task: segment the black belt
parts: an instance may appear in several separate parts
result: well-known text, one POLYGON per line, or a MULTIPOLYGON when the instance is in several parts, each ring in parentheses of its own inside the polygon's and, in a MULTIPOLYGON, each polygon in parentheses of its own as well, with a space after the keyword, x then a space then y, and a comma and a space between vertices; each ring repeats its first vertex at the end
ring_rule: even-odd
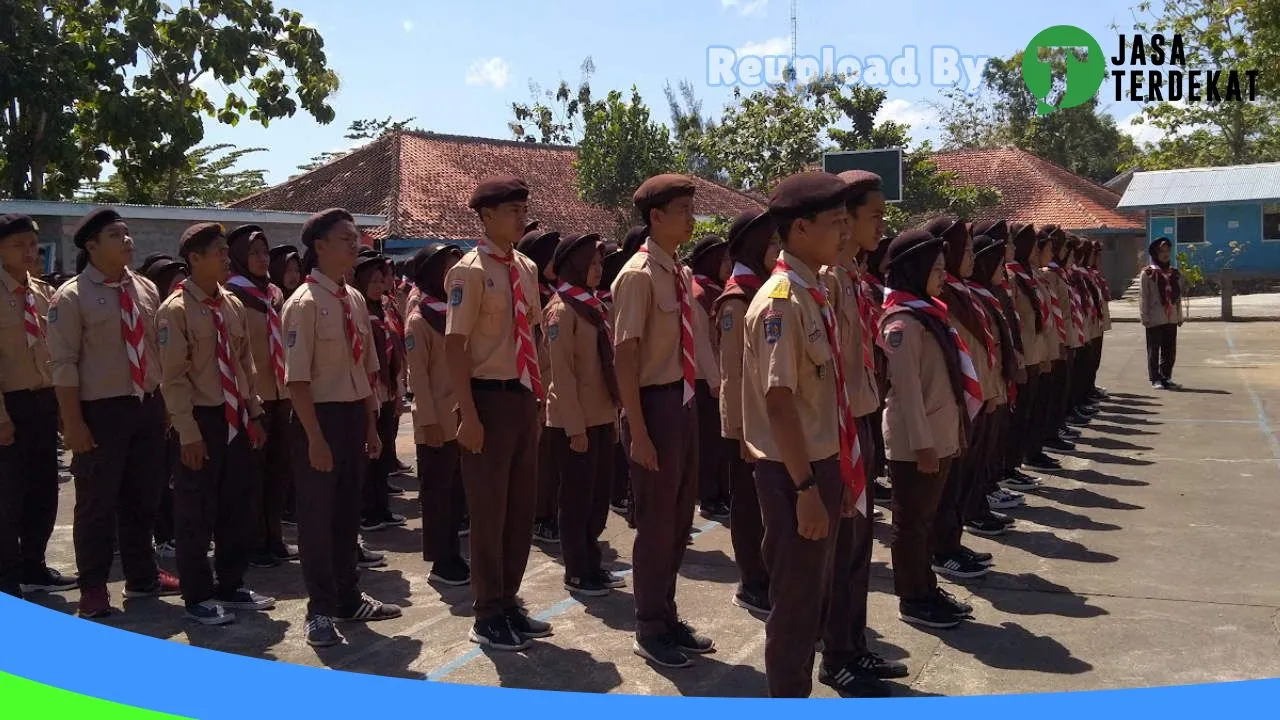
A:
POLYGON ((678 390, 682 390, 683 386, 683 380, 679 380, 665 384, 644 386, 640 388, 641 392, 656 392, 678 390))
POLYGON ((530 392, 528 388, 518 379, 499 380, 493 379, 482 379, 472 378, 470 382, 473 390, 479 390, 501 392, 530 392))

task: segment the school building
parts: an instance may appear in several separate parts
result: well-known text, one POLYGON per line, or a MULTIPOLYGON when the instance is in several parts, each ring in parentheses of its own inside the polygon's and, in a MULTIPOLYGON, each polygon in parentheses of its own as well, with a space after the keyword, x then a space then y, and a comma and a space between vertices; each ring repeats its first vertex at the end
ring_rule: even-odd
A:
MULTIPOLYGON (((477 243, 484 229, 475 213, 466 207, 472 190, 484 176, 509 173, 524 179, 530 187, 529 218, 566 236, 587 233, 612 234, 619 222, 613 212, 581 201, 575 188, 577 147, 409 131, 392 132, 314 170, 230 205, 239 210, 282 210, 312 212, 339 206, 354 212, 386 217, 386 223, 367 231, 382 244, 383 252, 393 257, 407 257, 430 242, 441 241, 469 247, 477 243)), ((693 205, 696 217, 733 216, 748 210, 760 212, 765 206, 753 197, 700 178, 693 178, 698 187, 693 205)))
POLYGON ((1148 239, 1166 237, 1173 241, 1176 255, 1183 252, 1207 274, 1229 270, 1238 278, 1266 278, 1280 276, 1280 163, 1211 167, 1134 173, 1119 204, 1123 210, 1144 212, 1148 239))

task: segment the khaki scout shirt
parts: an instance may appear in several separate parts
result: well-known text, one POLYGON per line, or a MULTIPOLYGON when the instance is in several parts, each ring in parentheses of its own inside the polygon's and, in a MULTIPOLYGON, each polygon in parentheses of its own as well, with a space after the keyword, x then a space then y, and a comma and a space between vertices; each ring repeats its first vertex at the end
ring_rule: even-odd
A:
MULTIPOLYGON (((1043 363, 1051 363, 1060 359, 1062 352, 1062 340, 1057 330, 1053 312, 1054 300, 1058 297, 1052 281, 1051 274, 1048 270, 1041 268, 1032 271, 1043 293, 1041 300, 1049 305, 1049 321, 1045 323, 1041 333, 1041 358, 1043 363)), ((1064 326, 1066 318, 1070 311, 1068 307, 1063 309, 1064 317, 1064 326)))
POLYGON ((546 423, 548 427, 563 429, 568 436, 583 435, 588 428, 613 424, 617 416, 617 409, 609 392, 597 340, 600 331, 556 294, 549 300, 546 311, 546 335, 550 351, 551 369, 547 398, 546 423))
MULTIPOLYGON (((445 286, 449 294, 445 335, 466 337, 472 364, 471 377, 478 379, 509 380, 518 378, 512 290, 508 266, 478 249, 472 249, 446 275, 445 286)), ((542 314, 537 280, 538 274, 536 264, 513 248, 514 260, 518 267, 524 299, 528 309, 527 319, 536 344, 538 334, 533 329, 540 324, 542 314)))
POLYGON ((889 386, 883 420, 883 431, 887 459, 894 461, 915 462, 917 451, 932 448, 940 458, 952 457, 960 450, 961 409, 957 403, 943 351, 931 332, 908 311, 897 311, 885 316, 882 323, 882 346, 887 358, 887 377, 889 386))
POLYGON ((1049 275, 1052 288, 1059 301, 1063 314, 1064 326, 1066 330, 1066 346, 1073 349, 1082 346, 1077 337, 1077 328, 1081 326, 1076 320, 1071 301, 1071 289, 1068 283, 1061 278, 1056 271, 1050 270, 1049 275))
POLYGON ((823 282, 832 292, 832 300, 837 312, 842 359, 852 414, 856 417, 863 417, 874 413, 879 409, 880 399, 874 372, 868 371, 864 364, 862 341, 862 322, 858 305, 860 286, 857 278, 844 268, 825 268, 823 282))
POLYGON ((952 315, 949 319, 951 327, 955 329, 967 347, 974 366, 983 395, 983 401, 994 399, 993 377, 996 372, 996 367, 988 368, 988 356, 983 339, 974 335, 952 315))
POLYGON ((406 324, 406 349, 409 383, 414 396, 412 412, 415 442, 420 444, 425 442, 425 428, 435 425, 440 426, 444 442, 456 440, 458 425, 455 397, 449 375, 444 336, 437 332, 423 316, 416 305, 411 307, 406 324))
POLYGON ((719 404, 721 416, 722 436, 730 439, 743 440, 742 427, 743 360, 745 319, 748 305, 744 298, 732 298, 722 303, 718 320, 720 331, 719 349, 721 378, 719 404))
MULTIPOLYGON (((45 336, 47 332, 47 317, 52 293, 49 286, 27 275, 26 284, 20 284, 6 271, 0 268, 0 287, 4 291, 0 302, 0 392, 6 393, 18 391, 48 388, 52 386, 52 377, 49 365, 49 351, 45 336), (37 323, 40 329, 40 340, 33 346, 28 345, 24 320, 26 291, 29 287, 34 298, 37 323)), ((0 425, 11 421, 0 397, 0 425)))
MULTIPOLYGON (((256 371, 256 386, 263 402, 268 402, 288 399, 287 389, 278 383, 270 355, 269 324, 268 315, 242 303, 247 315, 250 346, 256 371)), ((283 318, 280 330, 283 334, 283 318)), ((282 309, 277 307, 277 313, 282 309)), ((280 342, 284 342, 283 335, 280 342)))
POLYGON ((305 382, 310 384, 313 403, 362 401, 371 396, 370 376, 379 368, 366 302, 360 293, 347 285, 346 303, 351 307, 353 320, 362 343, 362 356, 360 366, 355 365, 350 341, 346 333, 343 303, 335 294, 340 286, 316 270, 310 274, 317 282, 303 282, 285 304, 282 322, 285 335, 286 383, 305 382))
MULTIPOLYGON (((202 441, 201 432, 193 414, 194 407, 222 407, 225 401, 218 355, 218 337, 211 308, 203 303, 209 296, 188 280, 184 290, 170 295, 161 305, 157 315, 157 341, 162 372, 161 388, 171 423, 183 445, 202 441)), ((257 377, 249 339, 248 313, 239 298, 219 287, 222 317, 228 333, 230 359, 237 386, 252 420, 262 414, 257 388, 257 377)))
MULTIPOLYGON (((1044 352, 1041 335, 1036 332, 1037 310, 1029 295, 1025 293, 1016 278, 1011 278, 1009 284, 1010 289, 1015 308, 1020 320, 1021 340, 1023 347, 1023 364, 1027 367, 1039 364, 1043 359, 1044 352)), ((1048 323, 1052 323, 1051 317, 1048 323)))
POLYGON ((720 383, 718 363, 711 347, 706 315, 694 299, 692 289, 692 276, 687 267, 678 268, 672 257, 651 240, 645 240, 646 252, 637 252, 625 263, 612 287, 615 339, 615 347, 633 339, 640 339, 639 362, 639 383, 641 387, 668 385, 683 379, 680 306, 676 290, 676 278, 683 282, 693 318, 692 329, 696 378, 706 380, 709 385, 718 387, 720 383))
MULTIPOLYGON (((805 288, 794 287, 785 275, 771 275, 749 305, 745 321, 743 373, 743 436, 754 458, 782 462, 783 458, 775 440, 766 405, 767 392, 774 388, 786 388, 792 391, 810 462, 819 461, 840 453, 834 355, 828 342, 820 308, 805 288)), ((819 281, 812 270, 784 251, 781 255, 799 276, 813 287, 819 287, 819 281)))
MULTIPOLYGON (((119 299, 120 289, 105 286, 105 277, 94 265, 88 265, 85 270, 62 285, 54 295, 48 317, 48 341, 53 382, 56 387, 78 387, 81 401, 89 401, 132 396, 134 392, 131 371, 122 330, 122 318, 119 299)), ((124 275, 129 281, 128 288, 144 330, 144 355, 146 363, 143 391, 149 394, 157 389, 161 374, 154 324, 159 298, 154 283, 127 268, 124 275)))

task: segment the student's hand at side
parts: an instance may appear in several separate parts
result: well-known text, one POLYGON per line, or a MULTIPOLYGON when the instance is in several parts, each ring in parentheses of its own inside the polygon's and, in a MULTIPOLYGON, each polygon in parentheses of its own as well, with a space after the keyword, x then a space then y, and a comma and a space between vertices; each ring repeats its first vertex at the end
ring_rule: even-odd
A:
POLYGON ((196 442, 185 444, 181 446, 180 458, 183 465, 193 471, 198 471, 202 469, 206 458, 208 457, 206 447, 203 441, 196 441, 196 442))
POLYGON ((917 451, 917 467, 920 473, 929 474, 937 473, 940 468, 940 462, 937 454, 934 448, 928 448, 917 451))

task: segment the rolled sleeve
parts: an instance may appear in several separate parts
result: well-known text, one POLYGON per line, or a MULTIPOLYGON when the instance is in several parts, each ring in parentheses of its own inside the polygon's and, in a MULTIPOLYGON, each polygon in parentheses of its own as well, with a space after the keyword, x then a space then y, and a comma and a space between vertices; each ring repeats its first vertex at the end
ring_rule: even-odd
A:
POLYGON ((430 347, 428 343, 427 321, 418 313, 410 316, 407 326, 406 350, 409 384, 414 396, 414 407, 413 414, 415 427, 427 427, 439 424, 431 385, 430 370, 430 347))
POLYGON ((480 315, 482 293, 484 286, 484 270, 478 263, 466 265, 460 263, 452 268, 447 275, 445 284, 447 292, 446 335, 470 336, 480 315))
POLYGON ((184 307, 180 303, 170 302, 162 305, 157 315, 157 331, 163 342, 158 344, 161 372, 160 387, 171 424, 179 436, 180 444, 187 445, 202 441, 202 435, 193 415, 194 391, 190 376, 191 365, 189 355, 190 351, 184 307))
POLYGON ((883 348, 887 358, 887 373, 895 402, 890 407, 901 419, 900 427, 905 429, 910 450, 917 451, 934 448, 934 440, 928 414, 925 407, 922 386, 920 381, 923 326, 898 320, 887 324, 883 331, 883 348), (890 339, 892 335, 897 342, 897 347, 890 339))
POLYGON ((720 403, 722 423, 722 432, 725 437, 736 439, 742 439, 742 387, 744 343, 744 320, 746 307, 744 303, 737 301, 726 301, 721 309, 719 317, 720 336, 720 361, 721 383, 720 403))
POLYGON ((619 346, 629 340, 638 340, 644 337, 648 313, 652 298, 652 283, 648 274, 639 270, 624 270, 616 280, 612 289, 615 315, 614 322, 614 345, 619 346))
POLYGON ((313 302, 299 300, 285 305, 282 323, 285 331, 285 365, 286 383, 311 382, 314 350, 315 321, 316 315, 315 307, 313 302))

